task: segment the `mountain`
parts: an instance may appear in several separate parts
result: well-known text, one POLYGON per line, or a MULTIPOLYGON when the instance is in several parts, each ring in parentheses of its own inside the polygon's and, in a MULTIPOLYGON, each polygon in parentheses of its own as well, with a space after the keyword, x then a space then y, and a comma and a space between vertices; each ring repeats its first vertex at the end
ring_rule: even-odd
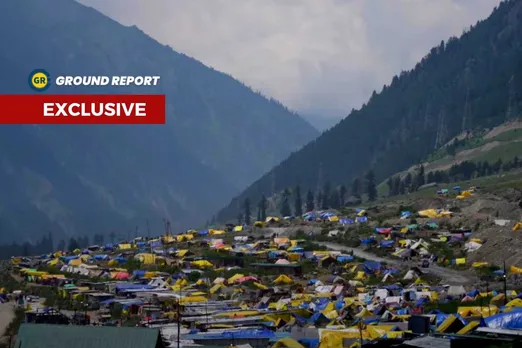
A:
POLYGON ((367 103, 358 110, 353 110, 345 119, 297 152, 291 155, 272 170, 250 186, 217 214, 218 220, 226 220, 237 215, 237 206, 248 197, 251 202, 258 202, 261 195, 269 195, 300 184, 301 192, 307 189, 315 189, 329 182, 333 185, 343 184, 349 187, 354 178, 362 178, 367 171, 373 170, 376 182, 422 161, 456 135, 467 130, 490 128, 520 116, 522 102, 522 1, 503 1, 486 20, 479 22, 459 38, 453 37, 433 48, 412 70, 403 72, 396 77, 378 93, 374 91, 367 103))
POLYGON ((173 228, 196 227, 232 197, 280 161, 318 135, 317 131, 305 121, 274 100, 267 99, 226 74, 214 70, 193 59, 160 44, 135 27, 126 27, 90 8, 71 0, 8 0, 0 2, 0 75, 2 79, 0 94, 33 93, 27 83, 29 72, 41 67, 53 75, 161 75, 160 85, 154 88, 146 87, 73 87, 66 90, 51 86, 47 93, 159 93, 167 95, 167 125, 120 125, 99 126, 95 125, 55 126, 17 125, 0 127, 0 234, 7 241, 14 239, 30 240, 49 230, 60 236, 106 233, 112 230, 124 235, 137 225, 143 228, 148 218, 155 234, 163 231, 163 218, 171 219, 173 228))

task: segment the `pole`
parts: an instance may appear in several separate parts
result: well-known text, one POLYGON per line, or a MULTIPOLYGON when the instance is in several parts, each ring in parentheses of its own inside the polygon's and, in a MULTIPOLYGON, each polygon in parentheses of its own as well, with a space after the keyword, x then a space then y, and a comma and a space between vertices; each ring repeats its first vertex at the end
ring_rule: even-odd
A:
POLYGON ((210 298, 210 289, 208 287, 208 283, 207 285, 207 299, 205 308, 206 310, 206 317, 207 331, 208 329, 209 324, 208 313, 208 302, 210 298))
MULTIPOLYGON (((490 282, 486 281, 486 297, 488 296, 489 292, 489 283, 490 282)), ((492 315, 490 313, 490 305, 488 302, 488 316, 492 315)))
POLYGON ((363 338, 362 327, 363 323, 362 322, 362 318, 359 319, 359 323, 358 327, 359 326, 360 342, 360 347, 364 346, 363 345, 363 338))
POLYGON ((503 266, 503 273, 504 289, 504 293, 505 297, 504 298, 504 307, 507 303, 507 281, 506 266, 505 261, 504 259, 503 266))
POLYGON ((177 317, 177 348, 180 348, 180 335, 181 317, 180 319, 181 313, 181 309, 180 311, 181 303, 181 283, 180 285, 180 296, 178 300, 177 317))

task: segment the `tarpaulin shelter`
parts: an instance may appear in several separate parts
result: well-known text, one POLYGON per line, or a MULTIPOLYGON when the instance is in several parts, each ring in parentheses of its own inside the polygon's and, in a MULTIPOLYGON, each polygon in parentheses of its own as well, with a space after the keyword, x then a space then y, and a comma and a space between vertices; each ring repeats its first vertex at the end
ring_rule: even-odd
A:
POLYGON ((282 274, 274 280, 274 283, 277 284, 292 284, 293 282, 293 280, 291 278, 284 274, 282 274))

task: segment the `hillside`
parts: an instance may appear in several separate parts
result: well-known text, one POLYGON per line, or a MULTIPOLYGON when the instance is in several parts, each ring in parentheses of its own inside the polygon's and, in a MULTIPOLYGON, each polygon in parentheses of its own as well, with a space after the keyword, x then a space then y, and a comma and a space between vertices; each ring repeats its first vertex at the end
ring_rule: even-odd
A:
MULTIPOLYGON (((490 129, 476 130, 472 133, 465 132, 456 136, 431 154, 422 164, 426 177, 425 181, 427 184, 435 182, 444 182, 448 183, 457 178, 454 177, 462 172, 459 168, 470 166, 469 172, 476 177, 492 175, 501 170, 506 171, 520 167, 519 163, 522 152, 522 120, 518 119, 500 125, 490 129), (493 167, 493 171, 485 170, 486 167, 493 167)), ((380 197, 390 195, 388 183, 399 178, 404 182, 407 176, 415 177, 419 170, 419 165, 415 165, 405 170, 394 174, 376 187, 380 197)))
MULTIPOLYGON (((7 0, 0 3, 0 72, 3 82, 0 86, 0 93, 32 93, 27 84, 27 75, 36 68, 44 68, 52 75, 161 75, 160 86, 154 89, 126 88, 103 89, 103 93, 164 93, 167 97, 167 124, 162 126, 4 126, 0 128, 0 232, 3 239, 30 239, 50 230, 57 235, 107 233, 112 230, 125 234, 137 225, 144 229, 146 219, 150 220, 151 228, 157 231, 163 228, 163 218, 171 219, 173 228, 194 227, 247 185, 318 134, 314 128, 276 101, 266 99, 231 77, 207 67, 195 60, 158 43, 135 27, 125 27, 96 11, 71 0, 42 1, 38 0, 17 1, 7 0)), ((100 93, 101 89, 76 87, 65 93, 100 93)), ((49 93, 60 93, 51 86, 49 93)))
MULTIPOLYGON (((466 161, 480 162, 485 161, 492 163, 499 159, 506 161, 513 160, 514 157, 522 154, 522 120, 518 120, 481 132, 477 132, 466 137, 454 138, 446 145, 428 157, 428 160, 423 163, 426 172, 441 170, 447 170, 453 165, 466 161)), ((414 170, 413 166, 410 170, 414 170)))
POLYGON ((517 117, 522 100, 522 48, 520 39, 522 34, 522 3, 518 1, 505 1, 499 5, 487 19, 478 23, 459 38, 451 38, 435 47, 411 70, 394 77, 389 85, 383 87, 381 93, 374 92, 367 103, 359 110, 353 110, 345 119, 297 152, 293 154, 234 199, 230 204, 218 213, 218 220, 225 220, 236 216, 238 203, 248 198, 253 202, 257 202, 262 194, 269 195, 297 185, 301 186, 302 191, 322 187, 329 182, 334 186, 343 184, 349 187, 354 178, 360 178, 372 168, 378 182, 423 160, 453 137, 467 130, 490 128, 517 117))

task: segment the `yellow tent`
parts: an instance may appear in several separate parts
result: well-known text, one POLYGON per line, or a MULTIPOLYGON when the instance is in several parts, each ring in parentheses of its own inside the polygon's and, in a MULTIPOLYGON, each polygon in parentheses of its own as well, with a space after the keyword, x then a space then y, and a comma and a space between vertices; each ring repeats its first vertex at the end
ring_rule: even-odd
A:
POLYGON ((229 284, 233 284, 232 283, 245 276, 242 274, 238 274, 240 273, 236 274, 231 277, 227 280, 229 284))
POLYGON ((512 230, 515 231, 520 230, 518 229, 522 229, 522 222, 517 222, 519 223, 516 223, 512 230))
POLYGON ((463 328, 456 333, 459 335, 461 335, 466 334, 472 331, 480 325, 480 323, 479 321, 476 321, 468 323, 464 328, 463 328))
POLYGON ((132 245, 128 243, 121 243, 123 244, 120 244, 119 243, 118 248, 123 250, 127 250, 132 248, 132 245))
POLYGON ((235 226, 233 230, 235 232, 239 232, 243 231, 243 226, 235 226))
POLYGON ((273 348, 304 348, 304 346, 302 345, 294 339, 289 337, 285 337, 278 340, 272 347, 273 348))
POLYGON ((224 287, 226 286, 221 283, 215 285, 208 291, 212 294, 216 293, 216 292, 222 288, 226 288, 224 287))
POLYGON ((209 300, 206 297, 202 296, 192 296, 190 297, 185 297, 181 298, 180 302, 181 304, 195 302, 205 302, 209 300))
POLYGON ((225 234, 225 231, 223 230, 217 230, 211 229, 210 228, 209 233, 210 236, 219 235, 225 234))
POLYGON ((472 196, 471 192, 467 191, 463 191, 463 192, 455 198, 460 199, 462 199, 472 196))
POLYGON ((439 217, 439 215, 435 209, 426 209, 428 210, 423 210, 418 212, 419 216, 422 217, 434 218, 439 217))
POLYGON ((57 265, 60 260, 57 258, 53 259, 48 262, 48 265, 53 266, 57 265))
POLYGON ((506 307, 522 307, 522 300, 518 298, 512 300, 506 304, 506 307))
POLYGON ((488 305, 490 306, 473 306, 465 307, 467 306, 459 307, 458 306, 457 313, 463 317, 477 316, 481 316, 486 317, 500 313, 499 312, 499 310, 497 306, 493 305, 488 305))
POLYGON ((284 274, 282 274, 276 278, 274 281, 275 284, 292 284, 293 282, 293 280, 291 278, 284 274))
POLYGON ((353 279, 358 280, 362 280, 366 278, 366 275, 364 271, 358 271, 356 277, 353 279))
POLYGON ((517 274, 522 274, 522 268, 517 267, 512 265, 510 268, 510 273, 517 274))
POLYGON ((464 265, 466 262, 466 258, 458 258, 456 259, 455 260, 455 264, 458 265, 464 265))
POLYGON ((146 253, 142 253, 141 254, 137 254, 134 258, 139 261, 145 264, 155 264, 156 257, 154 254, 146 253))
POLYGON ((267 218, 266 216, 265 222, 278 222, 280 219, 278 217, 268 216, 267 218))
POLYGON ((210 268, 214 266, 212 263, 206 260, 197 260, 199 261, 195 261, 191 262, 191 266, 192 265, 199 268, 210 268))
POLYGON ((256 286, 258 289, 263 290, 267 290, 268 288, 268 287, 262 284, 257 282, 253 282, 254 286, 256 286))
POLYGON ((473 268, 479 268, 488 266, 488 262, 473 262, 472 265, 473 268))
POLYGON ((164 243, 166 244, 173 243, 177 240, 174 236, 170 235, 164 235, 161 237, 163 242, 164 243))
POLYGON ((78 266, 82 263, 81 260, 82 259, 73 259, 69 261, 68 265, 73 266, 78 266))
POLYGON ((339 220, 340 219, 336 216, 332 216, 328 217, 328 220, 331 222, 338 222, 339 220))

